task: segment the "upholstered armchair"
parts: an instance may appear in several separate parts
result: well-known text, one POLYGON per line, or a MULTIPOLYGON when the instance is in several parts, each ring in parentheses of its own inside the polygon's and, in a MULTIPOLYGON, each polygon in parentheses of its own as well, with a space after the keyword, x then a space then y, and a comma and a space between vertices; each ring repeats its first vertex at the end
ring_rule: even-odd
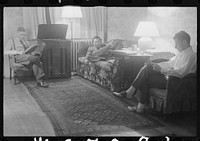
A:
POLYGON ((192 74, 189 74, 186 76, 182 78, 180 78, 173 76, 169 76, 168 78, 167 87, 165 90, 161 89, 158 89, 154 88, 150 89, 150 104, 152 108, 156 109, 156 110, 164 113, 165 114, 169 114, 181 112, 189 112, 196 111, 197 97, 197 78, 196 73, 192 74))
POLYGON ((16 81, 17 83, 16 79, 20 76, 25 76, 25 73, 22 72, 28 72, 26 75, 28 74, 29 76, 33 76, 32 67, 30 65, 26 66, 23 65, 19 63, 17 63, 15 58, 16 54, 9 54, 8 56, 9 60, 10 76, 10 80, 12 79, 12 75, 13 73, 14 82, 15 86, 17 84, 16 81))

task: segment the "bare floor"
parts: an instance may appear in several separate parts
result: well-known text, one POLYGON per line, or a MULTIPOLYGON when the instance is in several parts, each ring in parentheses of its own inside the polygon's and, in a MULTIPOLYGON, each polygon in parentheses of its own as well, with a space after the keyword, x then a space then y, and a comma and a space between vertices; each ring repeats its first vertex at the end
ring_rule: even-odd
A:
MULTIPOLYGON (((52 126, 49 119, 48 118, 42 111, 37 103, 23 84, 14 85, 9 79, 4 79, 4 115, 4 136, 55 136, 55 134, 52 126)), ((177 123, 169 122, 165 122, 158 117, 154 115, 153 118, 162 123, 165 127, 143 130, 139 132, 137 131, 127 132, 123 132, 115 134, 103 135, 101 136, 153 136, 168 135, 173 134, 177 136, 196 136, 196 127, 190 124, 189 125, 190 119, 182 122, 177 123)))

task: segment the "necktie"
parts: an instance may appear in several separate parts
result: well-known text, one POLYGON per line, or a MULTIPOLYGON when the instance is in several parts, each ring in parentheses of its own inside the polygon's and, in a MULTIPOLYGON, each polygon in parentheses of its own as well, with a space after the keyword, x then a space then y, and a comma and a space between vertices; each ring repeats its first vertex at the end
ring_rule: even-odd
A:
POLYGON ((24 44, 24 43, 21 39, 20 42, 23 46, 25 51, 27 49, 28 47, 28 46, 24 44))

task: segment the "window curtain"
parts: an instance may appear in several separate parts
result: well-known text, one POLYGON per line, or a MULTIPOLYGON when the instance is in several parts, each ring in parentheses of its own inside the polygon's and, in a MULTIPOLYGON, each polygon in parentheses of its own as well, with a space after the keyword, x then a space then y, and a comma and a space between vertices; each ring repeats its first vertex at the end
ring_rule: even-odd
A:
POLYGON ((107 7, 81 7, 82 11, 83 17, 80 22, 81 26, 81 37, 86 37, 91 38, 95 36, 98 36, 102 38, 103 42, 106 42, 107 40, 107 7))
POLYGON ((37 38, 38 26, 40 24, 45 24, 50 21, 50 18, 49 21, 46 18, 46 14, 48 9, 45 9, 45 7, 23 7, 23 25, 26 29, 28 34, 28 39, 35 39, 37 38))
MULTIPOLYGON (((68 29, 66 37, 68 39, 72 38, 71 37, 71 24, 69 19, 65 19, 61 17, 62 13, 63 7, 49 7, 49 11, 52 25, 53 24, 66 24, 68 25, 68 29)), ((73 22, 73 38, 78 38, 82 37, 80 35, 80 29, 81 25, 80 23, 80 19, 74 19, 73 22)), ((84 38, 86 38, 85 36, 84 38)))
MULTIPOLYGON (((102 38, 102 39, 104 43, 107 39, 107 7, 81 7, 82 15, 83 17, 79 19, 75 19, 73 22, 73 37, 76 38, 91 38, 95 36, 98 36, 102 38)), ((49 7, 51 22, 55 24, 67 24, 68 26, 67 38, 70 38, 71 36, 71 30, 70 32, 71 27, 69 19, 64 19, 61 17, 62 13, 62 7, 49 7)))

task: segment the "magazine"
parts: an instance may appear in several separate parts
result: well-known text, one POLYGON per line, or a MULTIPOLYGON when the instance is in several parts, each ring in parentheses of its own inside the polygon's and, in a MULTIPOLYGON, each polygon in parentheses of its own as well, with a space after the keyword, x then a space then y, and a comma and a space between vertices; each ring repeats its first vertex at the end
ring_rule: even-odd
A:
POLYGON ((33 45, 32 45, 25 50, 24 53, 24 54, 28 54, 34 51, 35 51, 35 50, 38 45, 39 44, 35 44, 33 45))

